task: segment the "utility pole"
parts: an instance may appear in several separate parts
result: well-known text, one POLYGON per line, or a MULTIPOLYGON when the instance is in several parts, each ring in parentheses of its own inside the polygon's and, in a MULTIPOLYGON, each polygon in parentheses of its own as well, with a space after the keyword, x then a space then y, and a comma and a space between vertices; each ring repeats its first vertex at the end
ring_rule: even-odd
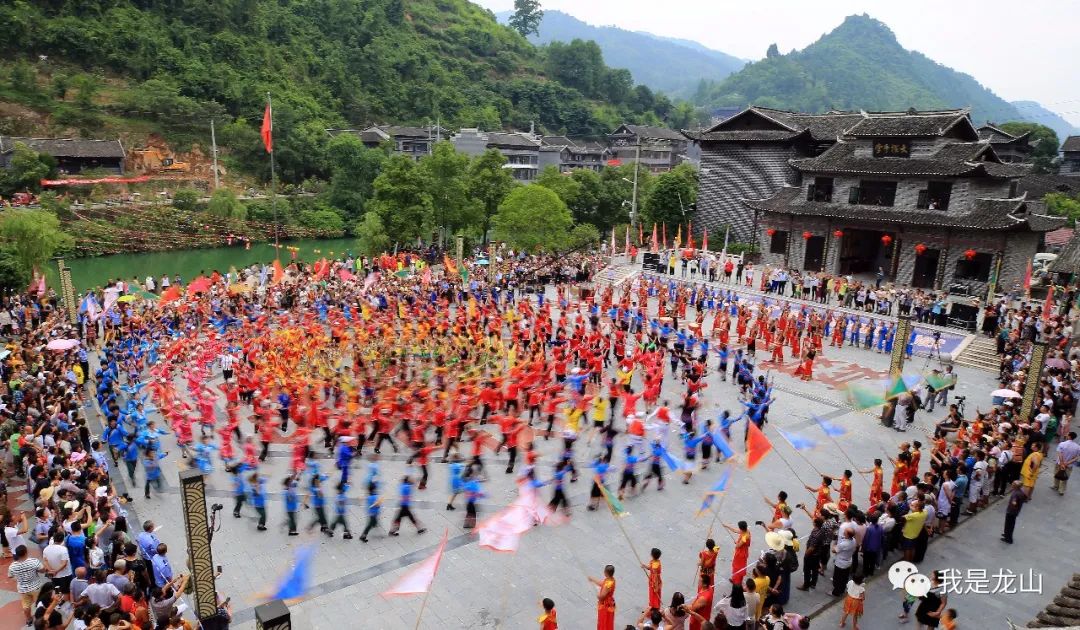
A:
POLYGON ((640 165, 640 150, 641 146, 639 137, 636 147, 635 158, 635 167, 633 181, 633 186, 632 201, 630 217, 630 227, 632 228, 635 224, 637 217, 637 204, 638 182, 638 177, 640 165))
POLYGON ((216 141, 215 126, 213 118, 211 121, 212 153, 213 163, 213 167, 214 189, 216 190, 219 186, 218 159, 216 141))

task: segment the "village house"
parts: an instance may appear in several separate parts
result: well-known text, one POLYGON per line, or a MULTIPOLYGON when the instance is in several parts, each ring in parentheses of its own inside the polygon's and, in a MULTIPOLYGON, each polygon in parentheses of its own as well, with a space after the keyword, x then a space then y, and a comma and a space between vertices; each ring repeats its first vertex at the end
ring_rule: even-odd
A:
POLYGON ((1060 165, 1059 174, 1067 176, 1080 177, 1080 136, 1073 136, 1067 138, 1062 144, 1060 150, 1062 154, 1062 160, 1060 165))
POLYGON ((58 172, 62 175, 74 175, 89 171, 94 171, 116 175, 123 174, 126 154, 124 148, 119 140, 94 140, 71 138, 31 138, 0 136, 0 168, 8 169, 16 144, 23 144, 35 152, 51 156, 56 160, 58 172))

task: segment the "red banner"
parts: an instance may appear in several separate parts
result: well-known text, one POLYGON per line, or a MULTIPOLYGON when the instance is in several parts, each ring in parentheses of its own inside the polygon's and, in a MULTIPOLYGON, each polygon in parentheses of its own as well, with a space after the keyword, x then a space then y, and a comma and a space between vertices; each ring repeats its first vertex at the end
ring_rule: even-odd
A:
POLYGON ((66 179, 52 180, 44 179, 40 181, 42 187, 77 185, 114 184, 145 183, 152 179, 148 176, 139 176, 137 177, 110 177, 91 179, 66 179))

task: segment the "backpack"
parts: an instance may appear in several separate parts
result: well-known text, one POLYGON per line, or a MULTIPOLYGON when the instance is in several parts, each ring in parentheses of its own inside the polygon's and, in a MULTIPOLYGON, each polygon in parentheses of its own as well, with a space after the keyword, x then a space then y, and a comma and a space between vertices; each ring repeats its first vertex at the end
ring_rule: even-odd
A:
POLYGON ((793 573, 799 571, 799 562, 798 555, 793 548, 789 547, 784 549, 784 556, 782 562, 782 566, 785 571, 793 573))

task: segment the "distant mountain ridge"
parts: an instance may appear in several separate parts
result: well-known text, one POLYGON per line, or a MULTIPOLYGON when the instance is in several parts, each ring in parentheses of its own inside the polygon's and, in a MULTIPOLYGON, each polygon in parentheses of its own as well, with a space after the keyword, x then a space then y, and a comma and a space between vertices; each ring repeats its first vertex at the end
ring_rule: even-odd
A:
POLYGON ((804 49, 783 55, 772 49, 765 59, 752 63, 722 81, 705 86, 694 97, 698 104, 710 107, 754 104, 811 112, 833 109, 895 110, 971 107, 974 122, 1017 120, 1023 118, 1017 108, 980 84, 972 77, 935 62, 919 52, 904 49, 886 24, 865 15, 850 16, 835 29, 804 49))
POLYGON ((1014 101, 1010 103, 1019 111, 1023 120, 1042 124, 1054 130, 1061 142, 1071 135, 1080 135, 1080 129, 1075 126, 1058 114, 1052 111, 1035 101, 1014 101))
MULTIPOLYGON (((636 82, 675 97, 687 97, 696 90, 701 80, 718 81, 743 67, 746 61, 689 40, 657 36, 649 33, 630 31, 612 26, 592 26, 562 11, 546 10, 539 29, 539 35, 530 35, 529 40, 536 44, 547 44, 554 41, 567 42, 577 39, 596 41, 608 66, 628 69, 636 82)), ((497 20, 507 23, 510 12, 496 13, 497 20)))

